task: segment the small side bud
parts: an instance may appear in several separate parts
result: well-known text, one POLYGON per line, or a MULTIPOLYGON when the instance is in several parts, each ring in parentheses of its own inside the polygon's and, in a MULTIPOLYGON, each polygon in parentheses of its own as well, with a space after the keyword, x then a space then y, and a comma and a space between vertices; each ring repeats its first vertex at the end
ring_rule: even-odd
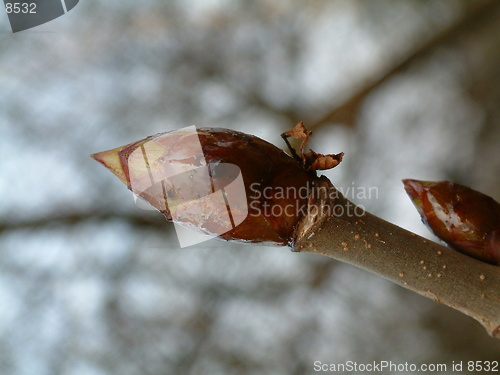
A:
POLYGON ((421 216, 422 220, 434 234, 454 249, 477 259, 490 263, 500 265, 500 204, 490 197, 465 186, 447 181, 435 182, 421 181, 410 179, 403 180, 405 189, 421 216))

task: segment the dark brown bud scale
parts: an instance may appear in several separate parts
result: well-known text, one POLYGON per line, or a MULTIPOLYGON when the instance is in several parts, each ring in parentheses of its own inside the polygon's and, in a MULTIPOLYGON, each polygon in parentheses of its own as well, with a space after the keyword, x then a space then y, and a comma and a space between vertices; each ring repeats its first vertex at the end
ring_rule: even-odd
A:
POLYGON ((454 249, 480 260, 494 264, 500 264, 500 204, 490 197, 460 184, 447 181, 431 182, 408 179, 403 180, 406 190, 420 214, 423 221, 436 235, 454 249))

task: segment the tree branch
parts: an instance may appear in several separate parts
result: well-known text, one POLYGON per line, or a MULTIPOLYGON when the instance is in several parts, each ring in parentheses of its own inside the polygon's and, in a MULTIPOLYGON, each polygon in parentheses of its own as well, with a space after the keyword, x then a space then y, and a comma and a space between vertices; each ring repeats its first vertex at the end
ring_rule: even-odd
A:
POLYGON ((144 227, 165 230, 167 226, 165 221, 161 220, 161 216, 154 210, 154 214, 146 214, 142 211, 135 213, 89 213, 85 212, 72 214, 54 214, 39 218, 25 221, 13 222, 0 222, 0 233, 16 230, 29 229, 43 229, 61 225, 68 226, 77 225, 88 222, 103 222, 117 220, 125 221, 137 227, 144 227))
POLYGON ((301 122, 284 136, 303 139, 300 157, 291 158, 274 146, 256 137, 227 129, 198 129, 195 134, 184 130, 158 134, 126 145, 91 155, 94 159, 107 168, 128 187, 164 214, 167 219, 224 239, 246 243, 262 243, 291 246, 294 250, 320 253, 368 270, 425 296, 454 308, 478 320, 492 336, 500 338, 500 268, 474 259, 429 241, 365 212, 341 195, 326 177, 318 177, 313 169, 323 169, 328 165, 307 165, 308 154, 303 154, 303 147, 310 134, 301 122), (245 176, 244 187, 252 195, 242 195, 242 186, 238 187, 240 196, 231 203, 230 215, 241 220, 229 230, 216 219, 229 212, 229 205, 225 200, 200 202, 199 197, 207 195, 206 190, 196 190, 191 187, 206 184, 203 180, 192 181, 193 174, 179 182, 166 184, 165 166, 173 156, 175 163, 166 165, 173 171, 199 168, 197 158, 189 156, 194 151, 193 141, 198 142, 203 154, 212 164, 225 163, 238 163, 238 175, 221 169, 210 170, 210 185, 222 190, 234 184, 240 173, 245 176), (286 197, 281 189, 286 189, 287 194, 307 189, 308 195, 286 197), (181 158, 174 150, 180 149, 181 144, 185 153, 181 158), (145 148, 155 151, 147 159, 145 148), (254 210, 244 212, 244 205, 254 210), (273 195, 266 195, 270 189, 273 195))
POLYGON ((309 202, 309 213, 300 223, 296 233, 294 251, 304 251, 321 254, 360 267, 434 300, 456 309, 472 317, 481 323, 491 336, 500 338, 500 268, 474 259, 448 248, 432 242, 368 213, 364 212, 340 194, 326 178, 322 177, 320 182, 324 188, 319 196, 309 202), (329 194, 324 193, 328 188, 329 194))

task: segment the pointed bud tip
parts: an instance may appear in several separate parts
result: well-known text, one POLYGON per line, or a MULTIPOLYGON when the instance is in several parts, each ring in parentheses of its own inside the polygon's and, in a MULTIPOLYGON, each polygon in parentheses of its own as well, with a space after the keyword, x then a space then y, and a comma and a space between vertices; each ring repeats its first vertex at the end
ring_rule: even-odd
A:
POLYGON ((125 172, 123 168, 120 160, 119 153, 123 148, 124 146, 89 155, 95 160, 100 163, 108 169, 115 175, 125 184, 127 184, 127 180, 125 172))
POLYGON ((421 195, 427 186, 429 186, 435 183, 435 182, 430 181, 426 181, 411 179, 403 179, 402 181, 404 185, 405 190, 412 200, 419 199, 421 195))

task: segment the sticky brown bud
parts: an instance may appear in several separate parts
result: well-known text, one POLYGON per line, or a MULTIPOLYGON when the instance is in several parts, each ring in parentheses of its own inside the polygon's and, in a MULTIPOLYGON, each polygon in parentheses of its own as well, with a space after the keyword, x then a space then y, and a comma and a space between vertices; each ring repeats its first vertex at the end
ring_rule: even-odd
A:
POLYGON ((284 245, 288 244, 298 222, 306 213, 309 192, 317 180, 316 173, 306 169, 301 161, 291 157, 275 146, 257 137, 227 129, 208 128, 194 130, 190 132, 182 130, 158 134, 124 146, 91 155, 111 171, 135 193, 146 200, 169 220, 204 233, 215 235, 227 240, 284 245), (230 230, 224 231, 220 218, 229 212, 232 225, 230 230), (230 198, 238 195, 240 186, 247 196, 243 203, 230 198), (204 199, 208 196, 214 196, 219 191, 224 191, 219 199, 204 199), (209 189, 199 177, 206 173, 209 189), (242 185, 235 183, 241 171, 242 185))
POLYGON ((420 214, 423 221, 437 236, 453 248, 477 259, 494 264, 500 264, 500 204, 490 197, 467 187, 449 181, 431 182, 408 179, 403 181, 406 190, 420 214))

